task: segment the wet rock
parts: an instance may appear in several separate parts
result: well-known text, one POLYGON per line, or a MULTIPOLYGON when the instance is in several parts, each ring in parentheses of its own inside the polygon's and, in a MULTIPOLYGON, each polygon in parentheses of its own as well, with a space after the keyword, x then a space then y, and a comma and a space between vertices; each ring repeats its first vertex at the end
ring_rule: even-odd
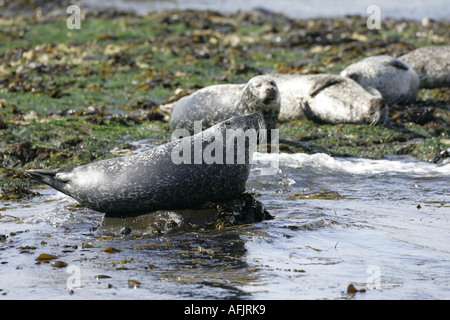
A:
POLYGON ((347 288, 347 294, 349 295, 353 295, 359 292, 359 293, 363 293, 367 291, 364 288, 360 289, 356 289, 356 288, 353 284, 349 284, 347 288))
POLYGON ((51 259, 52 260, 59 258, 57 257, 49 254, 43 253, 41 254, 36 259, 36 261, 39 263, 49 263, 51 259))
POLYGON ((97 230, 97 234, 101 235, 126 236, 154 235, 177 232, 184 232, 205 229, 214 229, 219 230, 238 225, 258 222, 274 218, 265 209, 262 203, 253 198, 250 194, 244 193, 238 198, 218 203, 209 203, 197 208, 181 210, 161 210, 142 215, 127 217, 121 217, 105 215, 101 225, 97 230))
POLYGON ((0 130, 3 130, 8 129, 8 125, 0 118, 0 130))
POLYGON ((127 156, 132 154, 133 153, 131 149, 120 149, 117 147, 116 147, 110 151, 113 154, 120 156, 127 156))
POLYGON ((108 247, 104 249, 104 252, 109 253, 114 253, 121 252, 120 250, 112 247, 108 247))
POLYGON ((31 190, 27 183, 20 182, 18 183, 0 183, 0 200, 19 201, 25 199, 30 199, 36 196, 41 196, 38 192, 31 190))
POLYGON ((439 164, 450 163, 450 148, 447 149, 442 151, 434 158, 433 158, 432 162, 436 164, 439 164))
POLYGON ((53 151, 54 153, 54 149, 41 147, 34 147, 30 141, 25 141, 18 144, 14 144, 10 146, 10 155, 17 158, 23 165, 34 160, 42 160, 48 158, 53 151))
POLYGON ((133 288, 135 289, 140 287, 141 285, 141 283, 135 280, 128 280, 128 286, 129 288, 133 288))
POLYGON ((52 267, 59 268, 63 268, 68 266, 68 264, 66 262, 62 261, 53 261, 51 264, 52 267))

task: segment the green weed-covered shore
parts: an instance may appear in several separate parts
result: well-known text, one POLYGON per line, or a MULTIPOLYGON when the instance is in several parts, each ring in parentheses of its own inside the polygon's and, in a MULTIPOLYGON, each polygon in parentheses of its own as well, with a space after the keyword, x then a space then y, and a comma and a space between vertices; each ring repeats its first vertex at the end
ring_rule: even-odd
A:
MULTIPOLYGON (((225 83, 241 83, 258 74, 283 73, 337 73, 346 66, 368 56, 384 54, 397 57, 419 47, 433 45, 449 45, 450 24, 441 22, 383 19, 380 29, 368 30, 365 17, 356 16, 328 19, 292 20, 281 15, 263 12, 224 14, 208 11, 173 11, 154 13, 143 16, 113 10, 86 14, 82 19, 80 29, 68 29, 66 22, 68 15, 12 15, 0 17, 0 175, 3 185, 17 186, 27 181, 22 174, 25 169, 42 167, 49 168, 81 164, 120 155, 122 150, 130 149, 129 141, 153 137, 156 144, 168 141, 170 134, 167 123, 168 115, 159 109, 160 105, 177 99, 207 85, 225 83)), ((301 120, 280 124, 280 152, 322 152, 335 156, 365 157, 379 159, 391 155, 412 155, 418 159, 439 162, 444 151, 450 147, 450 92, 447 88, 420 91, 417 103, 404 106, 390 106, 390 122, 384 126, 352 125, 322 125, 306 120, 301 120)), ((4 198, 13 197, 14 189, 9 193, 3 192, 4 198)))

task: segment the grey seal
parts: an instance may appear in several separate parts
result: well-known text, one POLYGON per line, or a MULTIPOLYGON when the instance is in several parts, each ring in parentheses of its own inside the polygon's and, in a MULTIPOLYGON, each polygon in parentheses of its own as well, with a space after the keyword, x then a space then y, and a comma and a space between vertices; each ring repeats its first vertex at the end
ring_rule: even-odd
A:
POLYGON ((301 74, 274 74, 272 76, 276 81, 281 97, 281 108, 279 117, 279 121, 283 122, 298 119, 309 119, 321 123, 337 124, 342 123, 367 124, 375 125, 378 124, 384 124, 388 116, 388 109, 380 93, 374 89, 362 87, 352 79, 337 75, 329 74, 299 75, 301 74))
POLYGON ((397 58, 413 67, 420 77, 420 87, 429 89, 443 87, 450 87, 450 46, 432 46, 426 47, 419 48, 397 58))
POLYGON ((244 116, 236 116, 199 133, 166 143, 144 152, 129 156, 103 160, 80 166, 55 169, 35 169, 25 171, 26 176, 49 185, 63 193, 70 196, 88 208, 114 216, 129 216, 147 213, 158 210, 186 209, 194 207, 208 201, 219 201, 236 197, 244 192, 250 169, 250 159, 255 149, 249 141, 244 143, 245 149, 238 150, 241 137, 260 129, 264 128, 264 121, 259 112, 244 116), (233 159, 241 152, 245 153, 242 161, 212 161, 205 156, 207 151, 216 156, 223 155, 224 160, 231 152, 233 159), (232 139, 228 139, 229 132, 238 134, 232 139), (218 143, 221 138, 223 143, 218 143), (200 154, 200 160, 196 158, 200 154), (215 148, 210 148, 214 144, 215 148))
POLYGON ((275 129, 280 108, 280 96, 275 82, 269 77, 265 75, 252 77, 246 84, 221 84, 204 87, 190 95, 184 97, 173 104, 170 119, 170 126, 171 130, 182 128, 189 130, 192 134, 194 127, 194 121, 202 121, 203 128, 207 128, 219 122, 229 118, 235 115, 244 115, 254 112, 258 112, 262 114, 266 123, 267 129, 275 129))
POLYGON ((389 56, 377 56, 369 57, 350 65, 341 71, 340 75, 351 78, 360 84, 364 87, 372 87, 378 90, 385 99, 388 105, 397 104, 404 104, 414 102, 419 88, 420 82, 419 75, 411 66, 404 62, 389 56))

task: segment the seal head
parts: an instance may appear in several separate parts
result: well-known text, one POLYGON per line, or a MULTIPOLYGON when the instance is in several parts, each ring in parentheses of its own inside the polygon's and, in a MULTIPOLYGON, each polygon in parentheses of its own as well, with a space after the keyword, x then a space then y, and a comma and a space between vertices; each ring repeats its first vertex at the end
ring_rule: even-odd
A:
POLYGON ((170 128, 173 130, 183 128, 194 134, 194 126, 196 121, 202 121, 202 129, 206 129, 215 124, 236 115, 243 115, 255 112, 259 112, 264 118, 268 129, 275 129, 280 109, 280 95, 276 84, 269 76, 263 75, 251 78, 246 84, 226 84, 209 86, 201 89, 190 95, 182 98, 173 104, 170 119, 170 128))

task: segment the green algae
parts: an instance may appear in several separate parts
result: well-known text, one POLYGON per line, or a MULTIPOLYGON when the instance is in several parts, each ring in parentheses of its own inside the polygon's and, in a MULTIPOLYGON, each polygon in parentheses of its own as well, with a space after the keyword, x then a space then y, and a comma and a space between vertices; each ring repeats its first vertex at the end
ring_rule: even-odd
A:
MULTIPOLYGON (((162 142, 168 141, 167 117, 157 106, 176 97, 178 92, 188 93, 210 84, 244 82, 254 75, 274 72, 299 73, 338 72, 347 65, 370 55, 383 54, 398 56, 420 46, 445 44, 450 26, 443 22, 431 22, 427 25, 407 20, 383 19, 381 30, 367 30, 365 18, 357 16, 328 19, 290 20, 280 15, 258 15, 240 12, 225 15, 210 11, 178 10, 148 14, 144 17, 110 11, 86 15, 80 29, 67 30, 66 16, 37 18, 22 15, 0 18, 0 176, 3 181, 23 180, 23 170, 37 167, 52 168, 86 163, 115 156, 110 151, 115 148, 127 148, 127 141, 149 138, 162 142)), ((406 107, 390 106, 391 121, 384 126, 350 125, 323 125, 302 119, 280 124, 280 151, 285 152, 322 152, 335 156, 349 156, 379 159, 388 155, 405 154, 430 161, 449 147, 449 91, 444 89, 420 90, 418 103, 406 107)))

